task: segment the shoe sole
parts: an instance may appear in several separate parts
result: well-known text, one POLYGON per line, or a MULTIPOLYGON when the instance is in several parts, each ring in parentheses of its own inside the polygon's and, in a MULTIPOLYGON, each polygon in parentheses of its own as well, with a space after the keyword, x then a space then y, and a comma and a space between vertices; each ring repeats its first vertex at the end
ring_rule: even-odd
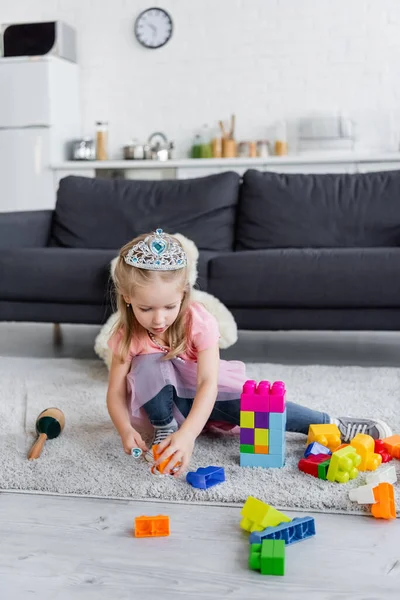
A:
POLYGON ((389 437, 393 435, 393 433, 391 429, 387 424, 386 422, 379 420, 374 420, 374 421, 378 427, 378 429, 384 434, 378 439, 383 439, 387 437, 389 437))

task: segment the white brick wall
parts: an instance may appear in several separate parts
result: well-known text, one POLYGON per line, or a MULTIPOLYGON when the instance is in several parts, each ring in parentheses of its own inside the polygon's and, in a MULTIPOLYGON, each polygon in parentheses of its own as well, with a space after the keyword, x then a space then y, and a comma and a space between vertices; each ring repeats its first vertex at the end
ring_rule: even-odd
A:
POLYGON ((177 142, 177 154, 185 155, 195 129, 205 123, 213 124, 235 111, 237 118, 237 137, 244 139, 265 137, 276 120, 285 117, 290 119, 310 111, 344 111, 357 119, 362 137, 367 142, 392 148, 397 145, 400 119, 400 2, 396 0, 196 0, 52 0, 0 0, 0 22, 11 22, 61 19, 74 26, 78 32, 79 60, 81 67, 84 134, 92 134, 95 120, 109 120, 112 154, 117 157, 124 143, 133 136, 145 140, 152 131, 161 130, 177 142), (134 39, 133 24, 138 12, 152 5, 162 6, 171 12, 175 29, 173 38, 165 47, 155 51, 143 49, 134 39))

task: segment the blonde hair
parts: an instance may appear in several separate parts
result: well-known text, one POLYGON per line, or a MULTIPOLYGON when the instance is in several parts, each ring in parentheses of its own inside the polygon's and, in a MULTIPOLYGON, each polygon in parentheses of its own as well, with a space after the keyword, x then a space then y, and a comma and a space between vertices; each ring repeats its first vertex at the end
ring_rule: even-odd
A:
MULTIPOLYGON (((127 264, 124 259, 131 247, 143 240, 150 234, 143 234, 133 239, 121 248, 113 276, 115 288, 118 319, 112 330, 112 335, 120 330, 123 334, 118 351, 121 361, 126 361, 132 338, 147 335, 147 331, 138 322, 131 307, 126 304, 123 296, 130 297, 134 296, 137 287, 143 287, 158 279, 167 282, 176 282, 183 292, 183 298, 177 318, 167 330, 169 350, 164 359, 172 359, 188 350, 191 351, 189 334, 191 327, 191 314, 188 310, 191 300, 191 289, 188 277, 189 273, 189 265, 178 270, 162 271, 145 270, 127 264)), ((176 238, 170 236, 176 243, 183 247, 176 238)))

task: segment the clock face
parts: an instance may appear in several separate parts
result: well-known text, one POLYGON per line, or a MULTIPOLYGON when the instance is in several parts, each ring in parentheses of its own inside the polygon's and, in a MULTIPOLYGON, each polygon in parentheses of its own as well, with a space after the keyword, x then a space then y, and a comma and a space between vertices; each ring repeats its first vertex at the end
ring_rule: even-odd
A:
POLYGON ((135 25, 135 33, 136 37, 141 44, 147 48, 155 49, 161 47, 167 43, 171 37, 173 26, 171 17, 165 10, 158 8, 149 8, 141 13, 136 20, 135 25))

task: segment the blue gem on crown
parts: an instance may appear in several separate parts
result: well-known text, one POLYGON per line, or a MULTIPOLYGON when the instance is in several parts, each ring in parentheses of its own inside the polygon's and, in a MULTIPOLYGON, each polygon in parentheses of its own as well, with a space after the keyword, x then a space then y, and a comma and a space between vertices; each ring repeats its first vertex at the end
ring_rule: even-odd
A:
POLYGON ((127 264, 143 269, 154 270, 177 270, 187 266, 187 257, 184 250, 177 240, 165 233, 159 227, 155 232, 133 246, 128 252, 124 259, 127 264))

